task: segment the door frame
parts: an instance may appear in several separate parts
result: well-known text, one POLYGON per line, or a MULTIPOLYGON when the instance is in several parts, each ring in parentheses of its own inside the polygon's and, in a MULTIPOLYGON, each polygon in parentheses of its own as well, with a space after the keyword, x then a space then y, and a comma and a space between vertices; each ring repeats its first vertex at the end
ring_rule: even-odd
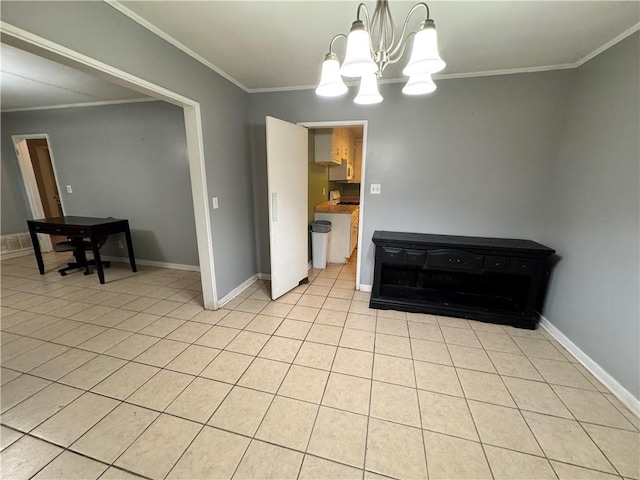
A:
MULTIPOLYGON (((41 134, 24 134, 11 136, 18 161, 31 213, 34 219, 45 217, 45 215, 41 196, 40 195, 33 167, 31 156, 26 144, 26 140, 35 139, 44 139, 46 140, 57 189, 60 196, 61 207, 64 213, 65 208, 58 179, 58 174, 51 146, 51 142, 47 133, 41 134)), ((39 240, 42 252, 48 252, 52 250, 52 245, 49 235, 39 235, 39 240)))
POLYGON ((206 178, 202 122, 199 102, 93 58, 8 23, 0 21, 0 38, 2 42, 90 74, 149 96, 183 108, 184 115, 187 149, 196 231, 197 244, 204 305, 205 309, 218 309, 219 305, 215 275, 214 255, 206 178))
POLYGON ((356 277, 355 286, 356 290, 360 290, 362 251, 363 253, 362 242, 364 220, 365 203, 364 201, 365 193, 364 186, 365 184, 366 162, 368 128, 368 120, 347 120, 343 121, 327 121, 305 122, 298 122, 299 125, 306 127, 310 129, 317 128, 330 128, 356 126, 363 126, 363 139, 361 173, 361 182, 358 229, 358 238, 356 264, 356 277))

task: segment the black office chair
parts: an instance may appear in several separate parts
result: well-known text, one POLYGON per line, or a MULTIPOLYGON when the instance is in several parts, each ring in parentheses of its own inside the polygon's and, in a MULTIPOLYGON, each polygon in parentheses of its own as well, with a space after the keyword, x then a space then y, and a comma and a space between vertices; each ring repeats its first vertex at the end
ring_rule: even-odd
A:
MULTIPOLYGON (((57 252, 72 252, 76 261, 67 264, 67 266, 58 270, 61 276, 66 276, 69 270, 80 269, 84 269, 83 275, 88 275, 92 273, 89 269, 89 266, 96 265, 95 259, 88 260, 86 256, 86 250, 92 251, 93 247, 92 243, 82 238, 74 237, 68 237, 68 241, 59 242, 53 245, 53 250, 57 252)), ((107 236, 97 238, 98 249, 101 248, 107 240, 107 236)), ((101 261, 103 267, 110 267, 110 261, 101 261)))

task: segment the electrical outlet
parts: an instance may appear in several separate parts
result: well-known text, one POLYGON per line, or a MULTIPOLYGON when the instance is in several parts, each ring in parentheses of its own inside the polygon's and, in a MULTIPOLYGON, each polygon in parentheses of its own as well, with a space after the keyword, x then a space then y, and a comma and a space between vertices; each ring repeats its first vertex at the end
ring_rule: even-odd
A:
POLYGON ((218 197, 212 197, 212 201, 213 209, 218 209, 219 207, 218 201, 218 197))
POLYGON ((373 194, 379 195, 381 192, 381 184, 371 184, 370 189, 370 194, 375 195, 373 194))
POLYGON ((72 193, 72 189, 71 185, 67 185, 66 187, 67 193, 72 193))
POLYGON ((324 186, 322 189, 322 195, 325 196, 326 196, 326 189, 324 186))
POLYGON ((118 244, 118 248, 123 249, 124 247, 123 243, 120 241, 118 241, 117 244, 118 244))

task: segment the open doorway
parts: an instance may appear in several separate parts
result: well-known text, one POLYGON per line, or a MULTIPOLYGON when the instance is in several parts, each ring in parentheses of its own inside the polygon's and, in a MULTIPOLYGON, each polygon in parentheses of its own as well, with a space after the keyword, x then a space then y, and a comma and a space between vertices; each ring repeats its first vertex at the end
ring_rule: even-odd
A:
MULTIPOLYGON (((42 133, 37 135, 16 135, 12 137, 31 211, 33 218, 50 218, 64 216, 64 211, 57 181, 54 162, 47 135, 42 133)), ((39 240, 42 251, 51 251, 54 243, 66 240, 66 238, 60 236, 39 234, 39 240)))
POLYGON ((340 284, 342 289, 359 289, 359 269, 361 250, 356 248, 362 237, 360 218, 362 207, 360 189, 355 183, 356 163, 360 180, 364 177, 366 150, 366 121, 327 122, 296 125, 267 115, 266 120, 267 173, 267 186, 269 206, 269 234, 271 298, 275 300, 309 279, 310 260, 308 226, 320 215, 327 213, 334 216, 330 243, 338 246, 338 252, 330 253, 331 270, 340 270, 342 265, 350 263, 351 273, 344 273, 349 278, 340 278, 351 284, 340 284), (347 184, 351 179, 356 194, 342 204, 340 198, 341 182, 347 184), (309 173, 319 176, 321 184, 308 188, 312 178, 309 173), (360 139, 362 147, 359 151, 360 156, 356 162, 356 148, 360 139), (348 262, 355 252, 357 263, 348 262), (335 185, 334 190, 330 190, 330 178, 335 185), (329 168, 336 168, 336 172, 330 172, 329 168))
POLYGON ((364 204, 364 169, 366 161, 366 121, 347 121, 343 122, 317 122, 300 124, 309 129, 309 199, 308 203, 309 223, 315 220, 326 220, 332 222, 332 227, 327 258, 328 264, 337 264, 350 265, 353 273, 352 283, 356 289, 360 288, 360 258, 362 235, 362 223, 364 204))
MULTIPOLYGON (((182 108, 186 138, 186 155, 188 163, 197 242, 198 262, 202 286, 204 309, 218 309, 218 298, 216 285, 211 223, 209 208, 205 169, 202 121, 199 103, 187 97, 90 57, 69 49, 61 45, 34 35, 13 25, 3 25, 2 43, 95 76, 152 98, 164 101, 182 108)), ((35 218, 45 217, 41 202, 33 200, 39 197, 36 180, 29 183, 36 187, 27 192, 30 205, 35 205, 39 213, 32 213, 35 218)), ((48 236, 39 244, 43 250, 51 246, 48 236)), ((25 151, 18 155, 30 159, 26 142, 21 146, 25 151)), ((16 153, 20 150, 16 144, 16 153)))

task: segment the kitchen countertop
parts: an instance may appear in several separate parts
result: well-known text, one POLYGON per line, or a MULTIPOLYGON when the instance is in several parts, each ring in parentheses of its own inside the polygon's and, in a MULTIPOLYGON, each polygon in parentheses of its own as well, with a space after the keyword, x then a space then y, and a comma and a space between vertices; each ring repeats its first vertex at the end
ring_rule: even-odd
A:
POLYGON ((316 205, 314 208, 314 213, 328 213, 347 214, 351 214, 355 211, 359 209, 359 205, 336 205, 332 204, 328 201, 316 205))

